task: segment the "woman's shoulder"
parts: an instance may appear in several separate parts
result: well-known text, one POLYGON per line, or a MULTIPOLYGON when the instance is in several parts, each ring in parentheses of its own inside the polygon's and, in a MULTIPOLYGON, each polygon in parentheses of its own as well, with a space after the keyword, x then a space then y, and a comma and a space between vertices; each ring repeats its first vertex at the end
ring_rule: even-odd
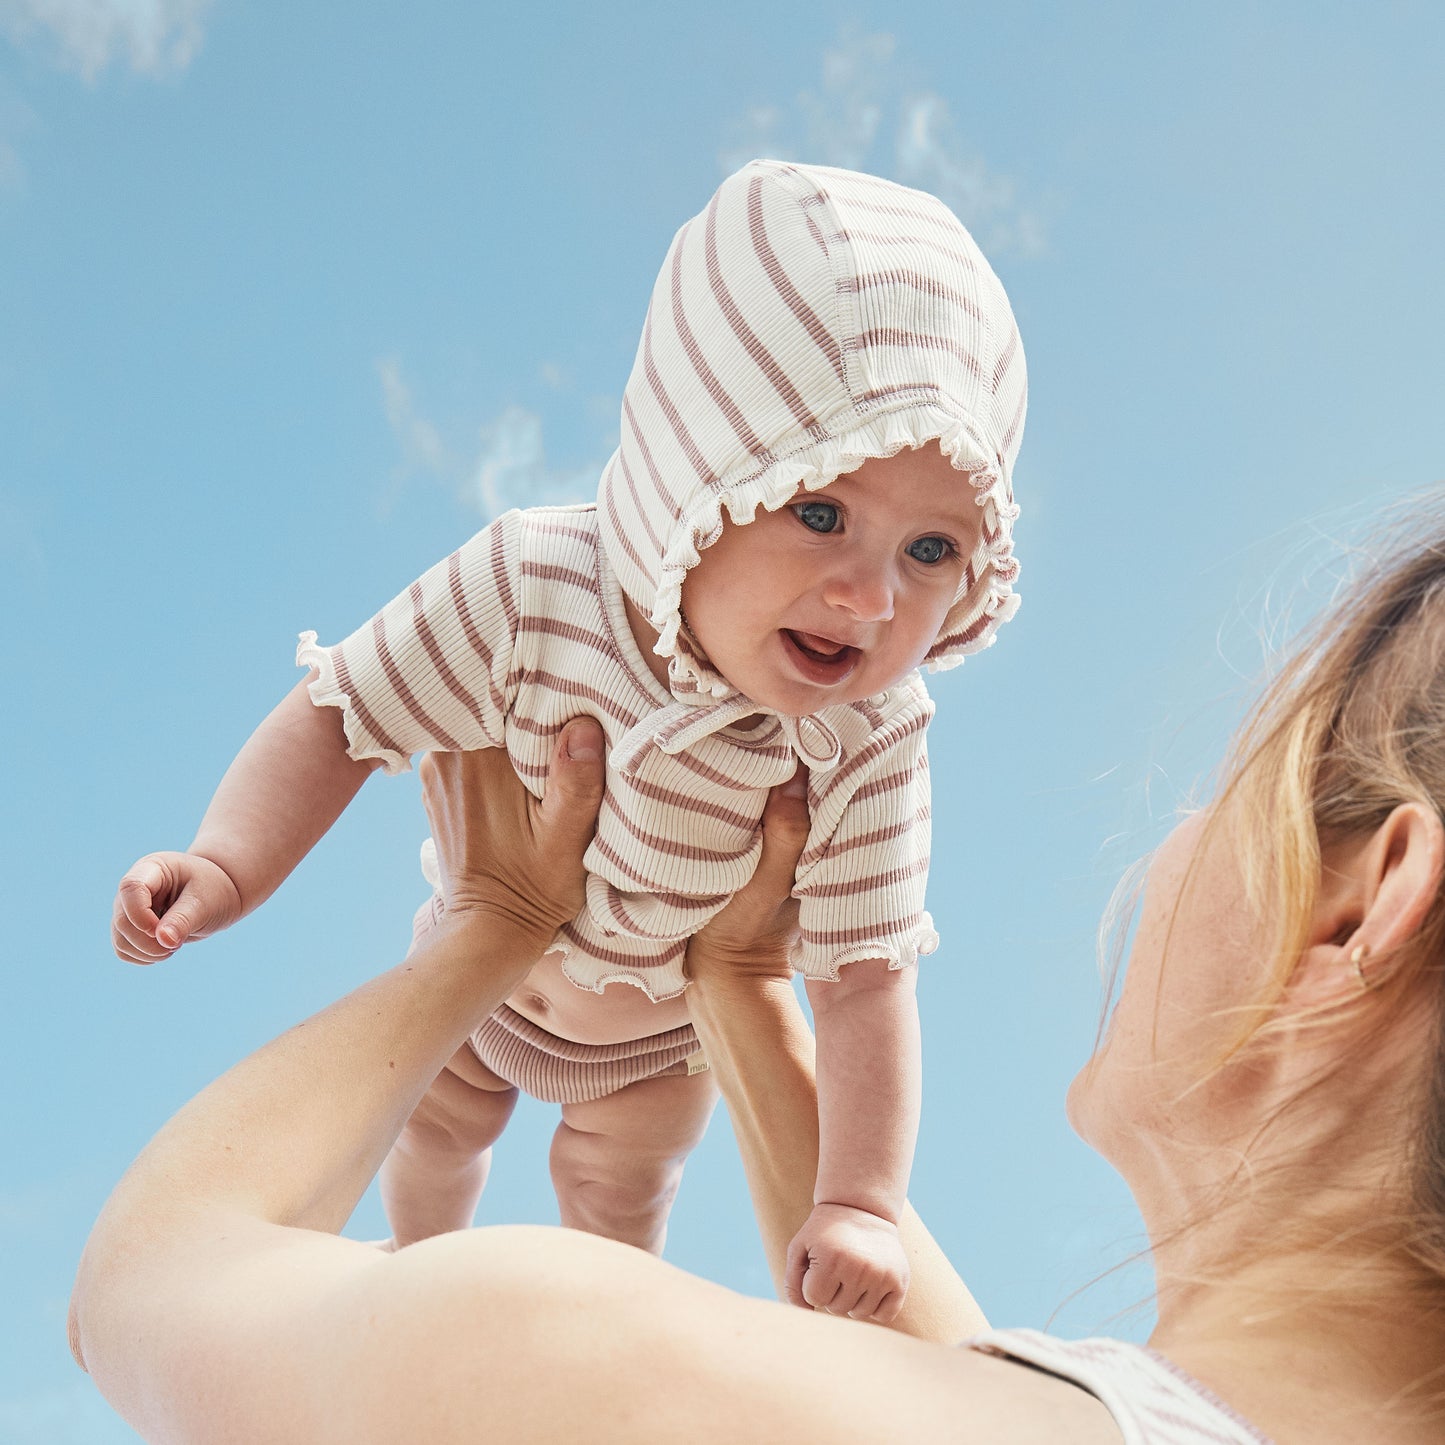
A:
POLYGON ((1097 1397, 1113 1417, 1126 1445, 1269 1445, 1268 1438, 1204 1386, 1163 1356, 1143 1346, 1111 1338, 1065 1340, 1029 1329, 991 1330, 966 1342, 965 1348, 976 1353, 1027 1365, 1077 1386, 1097 1397))

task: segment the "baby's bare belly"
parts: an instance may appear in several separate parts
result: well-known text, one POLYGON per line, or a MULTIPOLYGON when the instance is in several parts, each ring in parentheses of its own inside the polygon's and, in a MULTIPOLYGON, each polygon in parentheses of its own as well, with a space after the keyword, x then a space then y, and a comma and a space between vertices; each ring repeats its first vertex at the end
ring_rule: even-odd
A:
POLYGON ((542 958, 507 1001, 512 1009, 553 1034, 582 1044, 605 1044, 621 1042, 663 1032, 690 1022, 684 995, 654 1003, 641 988, 625 983, 610 983, 600 995, 572 984, 563 973, 560 954, 549 954, 542 958))

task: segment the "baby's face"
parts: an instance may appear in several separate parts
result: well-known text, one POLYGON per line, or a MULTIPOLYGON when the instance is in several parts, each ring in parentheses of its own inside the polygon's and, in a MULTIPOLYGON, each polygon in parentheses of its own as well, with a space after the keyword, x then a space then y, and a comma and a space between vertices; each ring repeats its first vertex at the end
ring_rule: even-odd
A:
POLYGON ((855 701, 886 689, 920 664, 938 635, 980 536, 983 516, 967 479, 933 445, 868 462, 819 491, 799 493, 777 512, 760 512, 744 527, 726 522, 720 539, 705 551, 684 582, 681 600, 688 625, 716 669, 743 694, 785 715, 803 716, 825 706, 855 701))

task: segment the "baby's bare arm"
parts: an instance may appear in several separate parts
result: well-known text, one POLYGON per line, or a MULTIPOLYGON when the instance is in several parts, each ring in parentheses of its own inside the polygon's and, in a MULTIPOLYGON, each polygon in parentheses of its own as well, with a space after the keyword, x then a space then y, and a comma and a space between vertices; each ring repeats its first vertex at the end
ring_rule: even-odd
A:
POLYGON ((896 1223, 904 1205, 918 1127, 921 1089, 921 1058, 916 996, 916 968, 892 970, 880 959, 854 962, 841 968, 839 982, 809 982, 808 991, 817 1029, 820 1108, 820 1156, 815 1202, 850 1206, 896 1223))
POLYGON ((266 900, 340 815, 370 773, 372 765, 349 758, 340 710, 313 705, 307 691, 308 678, 293 689, 258 727, 225 773, 188 851, 152 853, 138 860, 120 881, 113 914, 113 943, 119 956, 133 962, 151 962, 169 956, 185 942, 220 931, 266 900))
POLYGON ((375 762, 357 762, 348 756, 341 710, 313 705, 307 689, 314 672, 289 692, 249 738, 222 778, 189 851, 221 866, 236 885, 244 914, 263 903, 339 817, 374 768, 375 762))
POLYGON ((858 961, 843 967, 840 982, 809 983, 818 1034, 819 1112, 819 1160, 812 1212, 789 1246, 786 1285, 788 1297, 795 1302, 888 1324, 900 1311, 909 1285, 909 1262, 899 1231, 919 1118, 921 1075, 914 969, 889 970, 884 959, 858 961))

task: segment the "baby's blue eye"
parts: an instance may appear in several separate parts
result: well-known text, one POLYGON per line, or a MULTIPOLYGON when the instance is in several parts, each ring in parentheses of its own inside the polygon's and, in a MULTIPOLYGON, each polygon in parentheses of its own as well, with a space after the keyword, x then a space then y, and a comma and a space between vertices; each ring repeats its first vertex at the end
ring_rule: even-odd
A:
POLYGON ((812 500, 798 505, 793 508, 794 513, 804 525, 815 532, 828 533, 836 529, 839 522, 839 509, 834 505, 824 501, 812 500))
POLYGON ((908 555, 923 563, 931 565, 944 560, 952 551, 951 544, 941 537, 927 536, 918 539, 909 545, 907 549, 908 555))

